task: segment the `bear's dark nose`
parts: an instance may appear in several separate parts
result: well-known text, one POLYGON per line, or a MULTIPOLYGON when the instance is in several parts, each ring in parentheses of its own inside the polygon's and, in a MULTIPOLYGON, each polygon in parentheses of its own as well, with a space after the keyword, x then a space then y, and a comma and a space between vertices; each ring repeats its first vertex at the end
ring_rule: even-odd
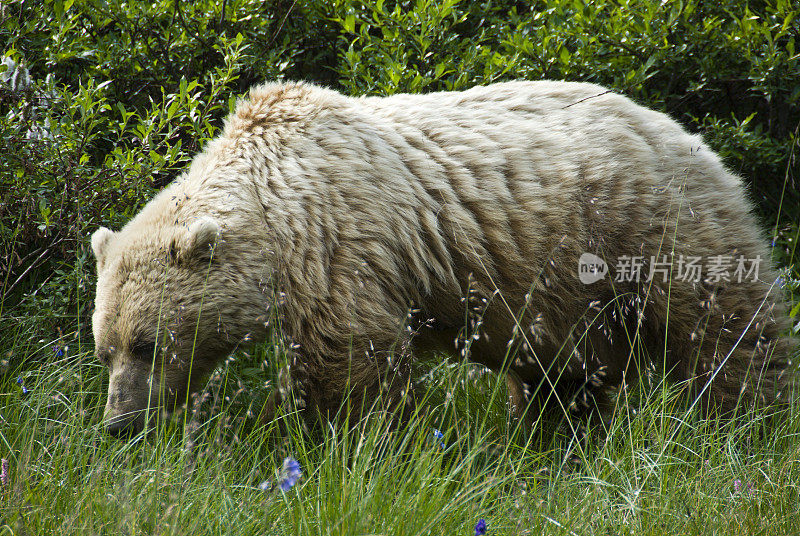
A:
POLYGON ((112 419, 106 422, 105 427, 106 432, 111 436, 117 439, 129 439, 135 435, 138 431, 134 419, 116 418, 118 419, 112 419))

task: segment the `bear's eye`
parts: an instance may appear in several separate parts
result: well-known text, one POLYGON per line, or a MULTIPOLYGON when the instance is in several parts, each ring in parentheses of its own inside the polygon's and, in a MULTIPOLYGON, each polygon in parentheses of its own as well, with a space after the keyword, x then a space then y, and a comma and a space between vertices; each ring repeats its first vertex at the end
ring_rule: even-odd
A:
POLYGON ((109 365, 114 348, 112 347, 108 347, 98 350, 97 356, 102 365, 107 366, 109 365))
POLYGON ((130 352, 135 357, 142 360, 152 360, 155 354, 155 342, 147 340, 136 340, 130 347, 130 352))

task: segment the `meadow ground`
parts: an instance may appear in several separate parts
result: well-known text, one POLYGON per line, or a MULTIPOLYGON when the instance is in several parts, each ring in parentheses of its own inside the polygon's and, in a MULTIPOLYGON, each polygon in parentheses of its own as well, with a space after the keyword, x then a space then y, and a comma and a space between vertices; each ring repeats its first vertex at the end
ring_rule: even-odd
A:
POLYGON ((736 423, 702 420, 687 406, 677 387, 663 384, 656 373, 621 394, 619 409, 608 433, 592 432, 587 443, 575 442, 568 432, 577 422, 554 415, 539 418, 532 433, 509 416, 504 387, 497 377, 469 364, 435 366, 425 374, 429 411, 402 430, 390 432, 381 416, 362 426, 332 425, 306 431, 294 414, 283 414, 278 421, 258 427, 256 413, 271 386, 264 379, 272 376, 280 357, 269 346, 228 361, 213 374, 201 400, 154 431, 147 441, 119 441, 106 437, 100 425, 106 378, 88 346, 54 347, 45 340, 37 348, 17 347, 17 352, 53 351, 55 358, 20 375, 8 370, 0 387, 0 456, 6 460, 0 491, 0 535, 91 534, 202 534, 472 535, 483 518, 487 534, 637 534, 800 534, 800 405, 794 404, 782 419, 768 419, 766 412, 752 412, 736 423), (287 458, 297 459, 301 473, 283 463, 287 458))

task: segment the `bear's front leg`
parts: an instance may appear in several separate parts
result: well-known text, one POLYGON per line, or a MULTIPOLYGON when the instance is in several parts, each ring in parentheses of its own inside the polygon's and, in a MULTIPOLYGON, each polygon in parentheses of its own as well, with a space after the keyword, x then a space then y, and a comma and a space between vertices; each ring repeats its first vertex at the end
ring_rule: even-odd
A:
POLYGON ((296 354, 291 357, 290 361, 279 373, 278 388, 267 402, 262 413, 262 423, 274 419, 278 406, 286 403, 291 410, 303 413, 307 423, 313 426, 317 422, 340 422, 358 420, 376 411, 387 411, 392 417, 393 427, 407 422, 417 409, 416 389, 412 377, 411 356, 390 350, 371 354, 364 352, 354 352, 334 357, 318 358, 296 354))

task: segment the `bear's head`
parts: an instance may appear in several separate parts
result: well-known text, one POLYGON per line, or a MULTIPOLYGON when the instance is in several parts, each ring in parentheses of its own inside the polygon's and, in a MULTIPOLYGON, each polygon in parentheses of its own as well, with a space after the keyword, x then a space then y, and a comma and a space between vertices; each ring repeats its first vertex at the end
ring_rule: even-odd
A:
POLYGON ((224 247, 220 225, 212 218, 200 217, 183 224, 161 220, 159 224, 147 221, 141 215, 117 233, 103 227, 93 234, 91 244, 97 263, 98 277, 93 326, 97 356, 109 369, 110 377, 103 424, 111 435, 127 435, 141 431, 148 419, 161 410, 170 410, 185 403, 188 395, 235 345, 241 326, 237 325, 234 333, 228 332, 225 318, 236 313, 230 307, 231 297, 245 291, 238 279, 222 268, 221 251, 224 247))

